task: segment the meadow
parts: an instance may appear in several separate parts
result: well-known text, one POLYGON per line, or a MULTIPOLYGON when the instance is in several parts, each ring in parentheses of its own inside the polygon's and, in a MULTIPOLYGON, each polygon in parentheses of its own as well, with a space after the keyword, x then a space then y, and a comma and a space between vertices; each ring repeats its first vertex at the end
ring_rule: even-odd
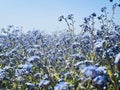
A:
POLYGON ((112 7, 112 14, 108 15, 107 11, 107 7, 101 8, 101 15, 97 15, 96 13, 93 13, 87 17, 84 18, 83 24, 80 25, 81 31, 77 35, 74 31, 74 26, 75 22, 73 14, 70 14, 66 17, 62 15, 58 18, 60 22, 64 22, 68 27, 66 31, 62 31, 58 33, 48 34, 44 32, 38 31, 40 30, 28 31, 27 33, 23 33, 22 28, 11 25, 7 26, 6 28, 2 28, 0 34, 0 90, 120 90, 120 25, 117 25, 114 21, 115 8, 120 8, 120 4, 116 3, 112 7), (95 26, 96 19, 99 23, 100 27, 97 29, 95 26))

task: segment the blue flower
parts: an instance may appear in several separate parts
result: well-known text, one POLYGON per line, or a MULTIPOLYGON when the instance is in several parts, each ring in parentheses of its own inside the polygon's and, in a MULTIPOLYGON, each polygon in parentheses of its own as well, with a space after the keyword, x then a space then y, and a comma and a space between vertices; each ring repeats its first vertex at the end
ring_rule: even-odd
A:
POLYGON ((64 18, 63 14, 62 16, 59 17, 58 20, 59 21, 61 22, 64 18))
POLYGON ((113 0, 108 0, 111 2, 113 2, 113 0))
POLYGON ((107 82, 105 76, 98 76, 93 79, 94 84, 99 86, 104 87, 105 86, 107 82))
POLYGON ((67 86, 70 84, 67 82, 61 82, 57 84, 54 88, 54 90, 67 90, 67 86))
POLYGON ((103 18, 100 16, 97 17, 99 21, 100 20, 103 18))
POLYGON ((26 61, 31 62, 38 61, 39 60, 39 56, 32 56, 26 61))
POLYGON ((5 77, 5 73, 4 70, 0 69, 0 80, 4 78, 5 77))
POLYGON ((107 11, 105 10, 108 8, 104 7, 102 9, 101 7, 101 12, 107 11))
POLYGON ((25 83, 29 89, 30 90, 34 90, 34 87, 35 85, 31 83, 27 82, 28 83, 25 83))
POLYGON ((29 72, 31 72, 31 69, 33 65, 31 64, 26 64, 22 67, 25 69, 29 72))
POLYGON ((98 75, 97 68, 96 66, 89 66, 85 67, 82 71, 82 73, 87 77, 89 77, 93 79, 94 78, 98 75))
POLYGON ((90 66, 86 66, 82 71, 83 74, 87 77, 89 77, 93 79, 98 76, 101 75, 106 75, 107 71, 106 71, 105 67, 101 66, 102 67, 93 66, 95 65, 92 66, 88 65, 90 66))
POLYGON ((92 13, 92 16, 95 17, 96 17, 96 13, 92 13))
POLYGON ((25 63, 27 64, 22 64, 18 65, 19 70, 20 69, 24 69, 29 72, 31 72, 32 66, 34 66, 30 63, 25 63))
POLYGON ((118 4, 118 7, 120 7, 120 4, 118 4))
POLYGON ((23 75, 25 71, 24 69, 15 69, 15 76, 17 77, 23 75))
POLYGON ((120 53, 118 53, 115 58, 114 64, 115 63, 118 67, 120 64, 120 53))
POLYGON ((88 24, 87 23, 91 20, 90 19, 85 17, 84 19, 84 23, 88 24))
POLYGON ((106 67, 101 66, 97 68, 97 72, 100 74, 106 74, 107 72, 105 68, 106 67))
POLYGON ((38 83, 39 87, 46 86, 50 84, 50 81, 48 80, 41 80, 39 84, 38 83))
POLYGON ((67 18, 69 19, 73 19, 74 18, 72 13, 71 15, 70 13, 70 16, 69 14, 67 18))

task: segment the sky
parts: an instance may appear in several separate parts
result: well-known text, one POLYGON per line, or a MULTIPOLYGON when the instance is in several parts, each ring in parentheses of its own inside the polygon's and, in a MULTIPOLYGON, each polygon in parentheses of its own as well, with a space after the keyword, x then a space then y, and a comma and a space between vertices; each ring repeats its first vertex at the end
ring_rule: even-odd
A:
MULTIPOLYGON (((100 9, 105 6, 109 8, 111 8, 111 5, 114 3, 110 3, 109 0, 0 0, 0 28, 4 28, 8 26, 8 25, 23 26, 23 31, 26 32, 29 30, 37 29, 50 33, 55 31, 66 30, 66 24, 63 22, 58 22, 58 17, 62 15, 66 16, 69 14, 74 14, 75 20, 75 29, 78 33, 80 30, 79 25, 83 22, 83 18, 88 16, 92 13, 94 12, 98 14, 100 14, 100 9)), ((120 9, 117 9, 117 16, 118 14, 116 21, 119 25, 120 23, 120 21, 118 21, 118 17, 119 19, 120 17, 118 13, 120 13, 120 9)), ((119 0, 115 0, 113 1, 117 1, 119 0)))

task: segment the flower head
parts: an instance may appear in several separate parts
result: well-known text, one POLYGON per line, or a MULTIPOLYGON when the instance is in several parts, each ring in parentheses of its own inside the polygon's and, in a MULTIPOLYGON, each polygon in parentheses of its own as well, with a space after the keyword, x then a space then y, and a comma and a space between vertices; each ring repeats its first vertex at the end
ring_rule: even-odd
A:
POLYGON ((73 19, 74 18, 72 13, 71 15, 70 13, 70 16, 69 14, 67 18, 69 19, 73 19))
POLYGON ((108 0, 111 2, 113 2, 113 0, 108 0))
POLYGON ((117 65, 120 65, 120 53, 118 53, 115 58, 115 62, 113 62, 117 65))
POLYGON ((105 86, 107 82, 105 76, 98 76, 94 78, 93 81, 95 85, 103 87, 105 86))
POLYGON ((102 9, 101 7, 101 12, 107 11, 105 10, 108 8, 104 7, 102 9))
POLYGON ((97 70, 97 67, 95 66, 88 66, 86 67, 82 70, 82 72, 83 74, 88 77, 91 77, 92 79, 96 77, 98 74, 96 70, 97 70))
POLYGON ((54 90, 67 90, 68 82, 61 82, 57 84, 54 88, 54 90))
POLYGON ((95 17, 96 17, 96 13, 92 13, 92 16, 95 17))
POLYGON ((61 22, 64 18, 64 16, 62 15, 58 18, 58 22, 59 20, 61 22))

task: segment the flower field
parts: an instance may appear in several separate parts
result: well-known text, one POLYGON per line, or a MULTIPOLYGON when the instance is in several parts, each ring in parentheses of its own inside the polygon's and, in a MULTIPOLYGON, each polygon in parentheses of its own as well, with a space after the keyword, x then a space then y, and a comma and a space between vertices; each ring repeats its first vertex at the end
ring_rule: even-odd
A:
POLYGON ((48 34, 44 32, 38 31, 40 30, 28 31, 27 33, 23 33, 22 28, 11 25, 5 28, 1 29, 0 34, 0 90, 120 90, 120 25, 115 24, 114 20, 115 8, 119 8, 120 4, 115 3, 112 8, 112 15, 109 17, 106 6, 101 9, 101 15, 97 15, 96 13, 92 13, 89 17, 85 17, 83 22, 80 26, 80 33, 76 34, 74 31, 74 26, 75 22, 73 14, 68 15, 67 17, 63 16, 58 17, 60 22, 65 22, 68 27, 66 31, 58 33, 48 34), (98 29, 95 27, 95 23, 96 19, 99 22, 100 26, 98 29))

